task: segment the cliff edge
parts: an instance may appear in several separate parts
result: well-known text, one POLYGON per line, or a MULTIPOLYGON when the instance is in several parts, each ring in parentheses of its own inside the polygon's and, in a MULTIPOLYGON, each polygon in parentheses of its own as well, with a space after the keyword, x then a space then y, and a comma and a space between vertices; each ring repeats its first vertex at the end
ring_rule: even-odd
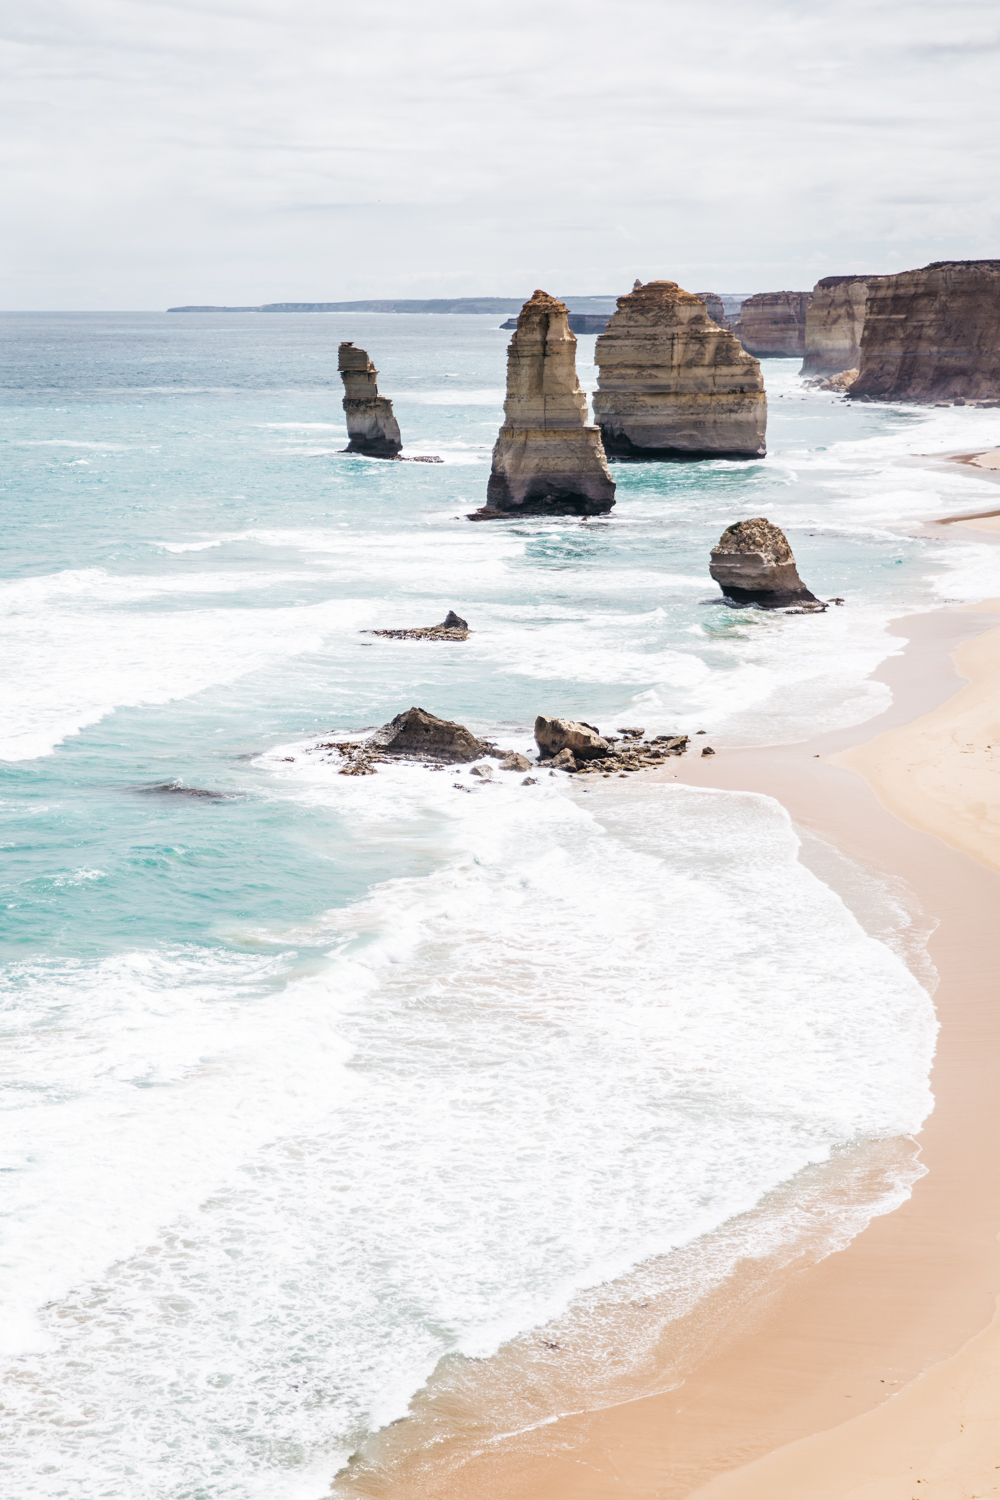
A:
POLYGON ((850 398, 918 402, 1000 398, 1000 260, 937 262, 920 269, 884 277, 870 293, 861 344, 860 374, 849 390, 850 398))

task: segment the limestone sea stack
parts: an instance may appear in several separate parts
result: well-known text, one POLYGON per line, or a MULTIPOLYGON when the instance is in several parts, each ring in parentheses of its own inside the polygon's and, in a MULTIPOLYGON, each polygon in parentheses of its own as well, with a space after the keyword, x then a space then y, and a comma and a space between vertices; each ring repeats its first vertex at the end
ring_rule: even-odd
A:
POLYGON ((475 514, 478 520, 504 514, 600 514, 614 506, 615 484, 608 468, 598 428, 587 424, 587 399, 579 384, 575 365, 576 339, 569 327, 566 304, 537 289, 522 309, 508 351, 505 420, 495 445, 485 508, 475 514))
POLYGON ((339 347, 338 367, 342 377, 345 392, 343 405, 346 416, 349 440, 346 452, 381 458, 396 458, 402 447, 400 431, 389 399, 377 394, 377 371, 365 351, 356 347, 350 342, 342 342, 339 347))
POLYGON ((621 297, 605 333, 596 342, 595 360, 599 368, 598 390, 594 394, 594 410, 607 454, 629 458, 762 457, 765 453, 767 404, 759 362, 743 349, 735 337, 709 317, 704 300, 681 289, 674 281, 652 281, 621 297))
POLYGON ((724 305, 720 296, 713 293, 696 293, 695 296, 704 303, 711 319, 720 327, 724 329, 729 329, 730 325, 725 315, 724 305))
POLYGON ((754 604, 774 608, 797 604, 820 603, 799 578, 793 554, 784 534, 779 528, 764 518, 754 518, 729 526, 711 552, 710 572, 726 597, 738 604, 754 604))
POLYGON ((844 275, 823 278, 815 286, 805 320, 805 341, 804 360, 800 373, 804 375, 835 373, 860 368, 860 347, 869 293, 883 278, 873 275, 844 275))
POLYGON ((870 291, 861 345, 860 373, 849 392, 850 398, 917 402, 996 399, 1000 396, 1000 260, 935 262, 921 269, 882 277, 870 291))
POLYGON ((733 330, 745 350, 756 357, 803 357, 805 348, 805 325, 807 312, 812 299, 812 292, 781 291, 753 295, 742 302, 739 320, 733 330))

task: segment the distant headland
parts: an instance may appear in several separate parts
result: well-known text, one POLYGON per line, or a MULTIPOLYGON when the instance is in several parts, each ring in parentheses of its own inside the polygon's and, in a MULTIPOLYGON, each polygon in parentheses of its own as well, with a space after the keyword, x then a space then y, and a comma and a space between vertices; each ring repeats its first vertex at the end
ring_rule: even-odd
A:
MULTIPOLYGON (((255 306, 179 306, 166 309, 169 313, 270 312, 278 313, 301 312, 356 312, 438 314, 461 313, 498 314, 519 314, 528 295, 510 298, 482 297, 430 299, 384 299, 314 303, 288 302, 255 306)), ((611 314, 616 309, 616 294, 562 298, 573 311, 611 314)))

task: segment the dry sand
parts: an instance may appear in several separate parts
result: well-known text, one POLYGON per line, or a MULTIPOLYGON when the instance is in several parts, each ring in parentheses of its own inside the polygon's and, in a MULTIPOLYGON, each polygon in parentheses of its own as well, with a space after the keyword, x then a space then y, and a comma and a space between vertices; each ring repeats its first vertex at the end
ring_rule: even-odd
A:
POLYGON ((869 1500, 931 1494, 949 1500, 993 1493, 982 1474, 1000 1459, 1000 1331, 989 1327, 1000 1291, 1000 1012, 993 926, 1000 908, 1000 813, 986 815, 992 734, 988 733, 990 692, 1000 707, 1000 600, 976 612, 945 610, 895 623, 908 648, 877 674, 893 687, 894 705, 878 720, 801 745, 687 758, 655 776, 700 785, 765 792, 782 800, 801 829, 816 833, 882 877, 909 889, 938 925, 927 947, 941 979, 935 996, 942 1028, 932 1081, 937 1104, 918 1141, 927 1172, 900 1209, 876 1220, 842 1252, 816 1263, 805 1260, 762 1283, 759 1277, 729 1284, 726 1321, 714 1324, 679 1388, 594 1411, 578 1412, 464 1453, 456 1463, 396 1469, 391 1484, 338 1484, 335 1493, 445 1500, 665 1500, 695 1494, 708 1500, 855 1496, 869 1500), (957 649, 962 673, 976 678, 964 689, 950 656, 957 649), (992 1408, 998 1412, 995 1444, 990 1429, 992 1408))

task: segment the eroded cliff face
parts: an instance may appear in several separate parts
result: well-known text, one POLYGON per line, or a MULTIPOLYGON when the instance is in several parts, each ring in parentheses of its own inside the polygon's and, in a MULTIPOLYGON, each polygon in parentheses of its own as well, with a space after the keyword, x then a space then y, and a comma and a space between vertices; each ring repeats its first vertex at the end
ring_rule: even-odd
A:
POLYGON ((937 262, 921 269, 885 277, 870 291, 861 345, 860 373, 849 392, 850 398, 913 402, 997 399, 1000 395, 1000 260, 937 262))
POLYGON ((688 458, 702 456, 759 457, 765 455, 766 399, 760 367, 732 335, 709 317, 704 300, 683 290, 673 281, 653 281, 620 298, 606 332, 597 339, 595 357, 600 373, 593 403, 607 453, 635 458, 688 458))
POLYGON ((815 285, 805 321, 805 354, 801 374, 833 373, 860 368, 860 347, 869 293, 884 279, 877 276, 826 276, 815 285))
POLYGON ((399 427, 393 414, 391 400, 378 395, 377 371, 365 351, 357 348, 350 342, 342 342, 339 347, 338 368, 341 374, 345 391, 343 402, 347 423, 349 442, 346 451, 373 457, 392 458, 399 454, 402 446, 399 427))
POLYGON ((756 357, 803 357, 805 348, 805 326, 807 312, 812 299, 812 292, 780 291, 753 295, 742 303, 740 317, 733 330, 745 350, 756 357))
POLYGON ((576 339, 569 327, 566 304, 538 289, 522 309, 508 352, 505 420, 495 445, 485 513, 594 514, 609 511, 614 504, 615 484, 606 462, 598 427, 588 425, 586 397, 579 384, 575 365, 576 339))

